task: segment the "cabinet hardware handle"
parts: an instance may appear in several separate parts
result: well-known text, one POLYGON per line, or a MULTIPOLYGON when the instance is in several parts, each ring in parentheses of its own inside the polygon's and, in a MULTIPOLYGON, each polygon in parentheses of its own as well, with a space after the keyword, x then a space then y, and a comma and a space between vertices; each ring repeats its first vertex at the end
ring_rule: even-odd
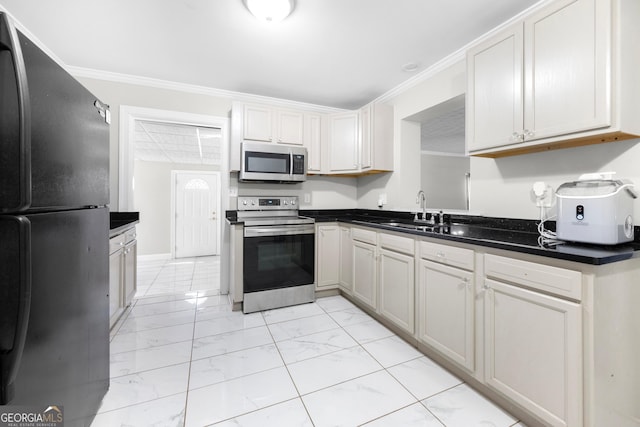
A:
POLYGON ((524 135, 522 136, 530 138, 534 136, 536 134, 532 131, 527 129, 524 130, 524 135))
POLYGON ((445 253, 441 252, 439 252, 435 255, 439 258, 445 258, 446 254, 445 256, 445 253))

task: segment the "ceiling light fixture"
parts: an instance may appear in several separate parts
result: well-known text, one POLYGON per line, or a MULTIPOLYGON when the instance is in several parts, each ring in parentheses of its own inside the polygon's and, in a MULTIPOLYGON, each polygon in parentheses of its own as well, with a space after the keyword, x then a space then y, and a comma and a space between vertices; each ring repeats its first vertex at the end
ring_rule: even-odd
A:
POLYGON ((259 19, 268 22, 276 22, 281 21, 289 15, 293 11, 294 5, 294 0, 243 0, 244 4, 251 13, 259 19))

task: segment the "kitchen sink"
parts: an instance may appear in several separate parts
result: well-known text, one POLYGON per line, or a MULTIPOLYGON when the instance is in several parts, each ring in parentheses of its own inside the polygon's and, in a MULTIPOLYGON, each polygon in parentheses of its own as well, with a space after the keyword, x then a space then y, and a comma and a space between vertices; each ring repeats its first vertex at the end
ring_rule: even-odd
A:
POLYGON ((396 227, 406 229, 420 231, 433 231, 439 227, 439 225, 425 225, 415 224, 396 222, 387 222, 385 223, 379 223, 379 225, 392 227, 396 227))

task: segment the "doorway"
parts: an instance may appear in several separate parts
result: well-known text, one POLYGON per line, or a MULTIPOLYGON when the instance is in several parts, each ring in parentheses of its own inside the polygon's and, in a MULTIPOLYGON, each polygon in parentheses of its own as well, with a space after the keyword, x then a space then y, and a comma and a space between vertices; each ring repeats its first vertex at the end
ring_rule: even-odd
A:
MULTIPOLYGON (((197 291, 199 295, 215 295, 228 292, 220 280, 220 255, 173 259, 173 241, 175 234, 172 223, 175 216, 171 211, 175 208, 173 171, 200 172, 215 172, 217 184, 213 186, 217 193, 215 197, 217 204, 209 214, 215 211, 218 226, 222 225, 223 213, 228 207, 228 170, 229 118, 164 110, 127 106, 121 106, 119 117, 119 158, 116 183, 112 187, 111 208, 116 211, 140 211, 140 222, 137 226, 139 247, 138 260, 138 297, 197 291), (195 154, 209 161, 188 162, 195 154), (213 162, 212 152, 218 155, 219 162, 213 162), (163 156, 173 161, 158 161, 163 156), (161 130, 166 126, 173 126, 171 130, 161 130), (217 148, 211 146, 215 140, 217 148), (193 139, 195 130, 195 144, 193 139)), ((214 235, 221 236, 219 227, 214 235)), ((191 186, 203 186, 195 183, 191 186)), ((217 252, 222 250, 218 245, 217 252)))
POLYGON ((172 213, 172 229, 173 241, 172 250, 174 258, 196 257, 218 255, 220 251, 220 205, 219 200, 220 172, 192 171, 172 171, 173 208, 172 213))

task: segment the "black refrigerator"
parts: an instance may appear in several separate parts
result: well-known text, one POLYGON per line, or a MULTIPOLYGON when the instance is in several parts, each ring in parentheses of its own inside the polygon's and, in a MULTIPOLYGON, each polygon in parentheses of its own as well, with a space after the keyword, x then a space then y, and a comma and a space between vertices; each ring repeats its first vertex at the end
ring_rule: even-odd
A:
POLYGON ((41 406, 43 411, 50 406, 62 406, 65 426, 90 425, 109 385, 109 297, 108 244, 109 222, 109 112, 107 107, 13 26, 7 14, 0 12, 0 405, 0 409, 22 406, 41 406))

